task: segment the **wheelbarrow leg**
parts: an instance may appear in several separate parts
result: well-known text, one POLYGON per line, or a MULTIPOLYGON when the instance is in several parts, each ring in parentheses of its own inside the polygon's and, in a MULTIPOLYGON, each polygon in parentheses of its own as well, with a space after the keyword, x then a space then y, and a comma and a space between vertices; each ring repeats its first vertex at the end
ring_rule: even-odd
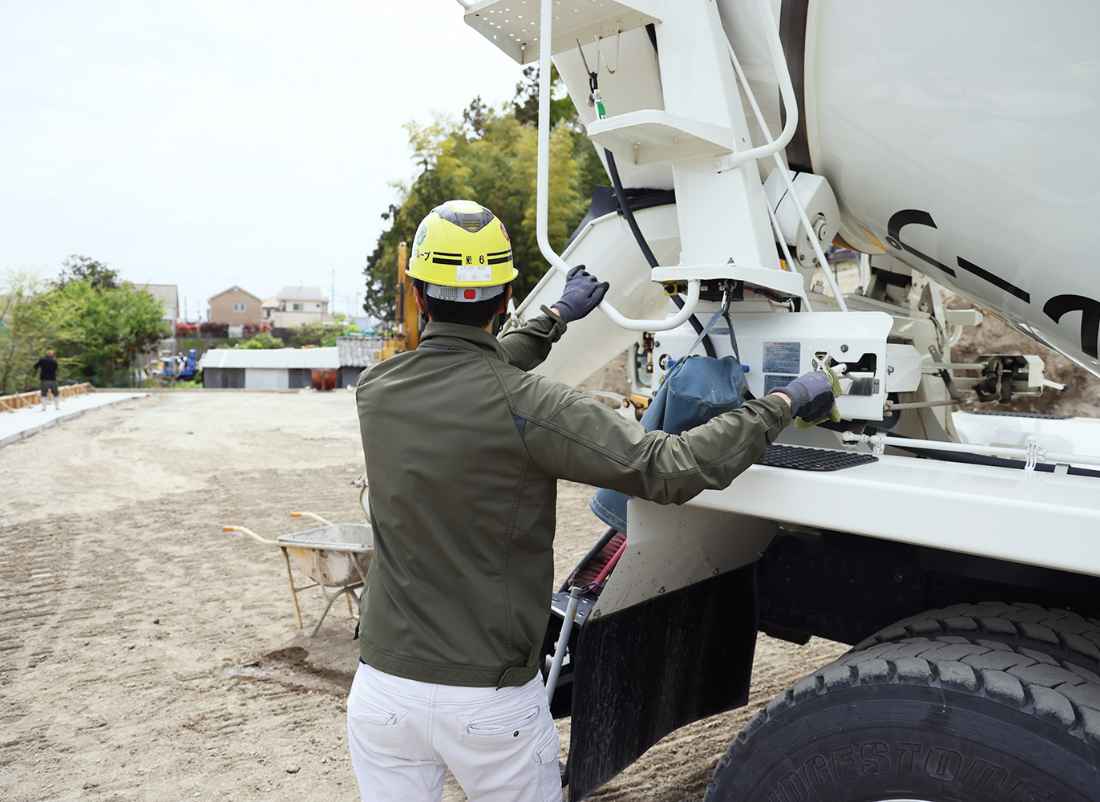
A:
POLYGON ((328 601, 317 624, 312 632, 310 638, 315 637, 332 606, 336 602, 338 598, 348 593, 349 592, 348 588, 342 588, 339 592, 328 598, 328 601))
POLYGON ((288 578, 288 582, 291 592, 299 630, 304 627, 298 599, 298 592, 294 585, 293 576, 291 566, 289 559, 288 553, 285 547, 281 547, 281 551, 283 555, 287 570, 288 578))

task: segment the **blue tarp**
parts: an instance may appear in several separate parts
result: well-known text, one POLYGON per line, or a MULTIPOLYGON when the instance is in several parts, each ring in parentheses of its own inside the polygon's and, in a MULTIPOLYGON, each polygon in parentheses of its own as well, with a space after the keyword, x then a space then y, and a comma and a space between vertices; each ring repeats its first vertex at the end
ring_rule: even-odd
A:
MULTIPOLYGON (((713 358, 693 355, 680 360, 668 371, 662 384, 641 421, 646 431, 662 430, 676 435, 702 424, 717 415, 739 408, 748 393, 744 369, 735 356, 713 358)), ((590 506, 593 513, 609 526, 621 532, 626 532, 626 505, 629 497, 617 491, 599 489, 593 498, 590 506)))

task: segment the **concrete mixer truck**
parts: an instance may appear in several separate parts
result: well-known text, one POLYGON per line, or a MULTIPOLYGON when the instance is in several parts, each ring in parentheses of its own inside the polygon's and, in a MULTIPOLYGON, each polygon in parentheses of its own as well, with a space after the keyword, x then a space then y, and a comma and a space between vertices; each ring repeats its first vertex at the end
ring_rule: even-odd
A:
POLYGON ((760 395, 808 370, 829 370, 844 390, 838 422, 788 432, 728 488, 673 507, 631 500, 624 531, 609 530, 556 595, 544 649, 555 715, 573 717, 565 778, 571 799, 583 799, 675 728, 746 703, 758 632, 802 644, 815 635, 852 645, 851 651, 775 698, 732 742, 705 795, 725 802, 1100 801, 1100 420, 982 413, 979 405, 1058 391, 1036 356, 1008 352, 955 362, 952 351, 985 307, 1028 336, 1100 376, 1100 286, 1095 219, 1100 211, 1100 6, 1085 0, 1040 4, 969 0, 887 3, 864 0, 491 0, 462 3, 468 25, 518 63, 541 66, 538 240, 551 269, 513 314, 520 321, 557 296, 569 265, 584 263, 612 286, 600 313, 581 321, 538 370, 574 384, 624 350, 634 392, 653 393, 669 365, 690 353, 721 357, 737 351, 751 395, 760 395), (562 77, 612 184, 560 255, 548 243, 550 64, 562 77), (838 245, 859 252, 858 286, 843 292, 828 255, 838 245), (944 303, 947 292, 976 306, 944 303))

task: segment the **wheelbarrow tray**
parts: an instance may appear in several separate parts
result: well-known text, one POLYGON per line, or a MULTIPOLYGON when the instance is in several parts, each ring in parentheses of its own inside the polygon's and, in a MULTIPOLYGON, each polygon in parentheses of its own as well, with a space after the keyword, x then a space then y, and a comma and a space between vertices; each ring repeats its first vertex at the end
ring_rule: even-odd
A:
POLYGON ((344 523, 328 525, 301 530, 278 537, 277 542, 284 550, 296 569, 324 587, 349 587, 364 583, 373 554, 373 532, 370 524, 344 523))

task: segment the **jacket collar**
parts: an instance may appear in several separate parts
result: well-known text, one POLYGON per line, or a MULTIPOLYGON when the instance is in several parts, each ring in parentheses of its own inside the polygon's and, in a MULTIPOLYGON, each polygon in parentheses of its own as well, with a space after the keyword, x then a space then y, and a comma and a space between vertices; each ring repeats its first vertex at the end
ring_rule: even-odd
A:
POLYGON ((503 358, 498 341, 494 336, 477 327, 459 324, 430 321, 427 325, 421 339, 423 345, 430 342, 439 346, 461 350, 487 352, 499 358, 503 358))

